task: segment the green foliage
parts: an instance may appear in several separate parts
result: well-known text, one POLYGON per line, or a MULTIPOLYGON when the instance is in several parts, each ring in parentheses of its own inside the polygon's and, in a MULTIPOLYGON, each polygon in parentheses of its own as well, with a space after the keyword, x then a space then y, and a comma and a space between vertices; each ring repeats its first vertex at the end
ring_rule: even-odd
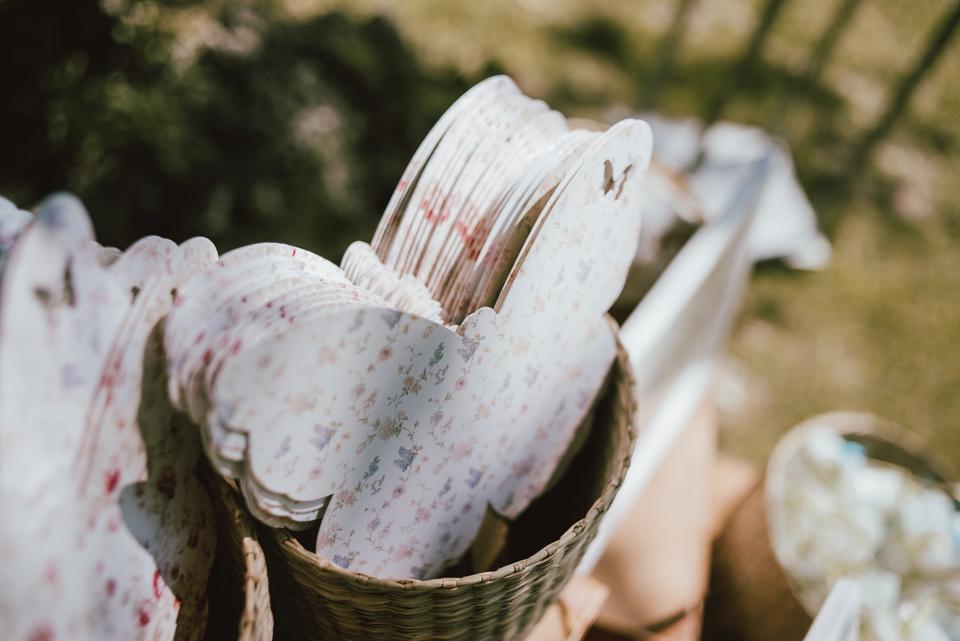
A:
POLYGON ((0 69, 5 98, 0 105, 0 138, 5 144, 0 166, 0 192, 26 207, 54 189, 72 190, 87 203, 103 242, 122 247, 148 233, 179 239, 206 234, 222 249, 265 239, 293 242, 336 258, 349 241, 369 236, 407 160, 434 120, 469 84, 453 73, 427 75, 385 19, 356 20, 335 13, 300 22, 270 16, 267 9, 224 9, 213 21, 222 42, 203 47, 186 65, 175 64, 173 37, 156 24, 134 24, 107 13, 96 0, 65 0, 53 11, 48 3, 16 0, 0 4, 0 40, 9 50, 0 69))

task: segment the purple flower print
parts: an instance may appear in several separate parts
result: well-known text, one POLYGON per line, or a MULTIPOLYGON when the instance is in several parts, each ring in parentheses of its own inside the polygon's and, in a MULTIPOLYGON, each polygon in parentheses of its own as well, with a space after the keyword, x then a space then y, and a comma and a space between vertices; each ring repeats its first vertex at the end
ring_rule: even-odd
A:
POLYGON ((322 427, 318 425, 313 429, 318 436, 309 441, 320 451, 323 451, 329 443, 337 430, 326 427, 322 427))
POLYGON ((394 461, 394 464, 402 470, 406 472, 416 457, 417 453, 416 451, 408 449, 402 446, 400 446, 398 450, 399 458, 394 461))
POLYGON ((335 554, 332 559, 334 563, 341 567, 345 569, 349 568, 353 558, 349 556, 340 554, 335 554))
POLYGON ((403 313, 397 310, 390 310, 388 311, 384 311, 382 315, 382 319, 385 323, 390 329, 394 329, 400 320, 403 313))
POLYGON ((474 488, 478 485, 483 476, 483 472, 475 468, 470 468, 468 472, 468 476, 467 483, 469 487, 474 488))
POLYGON ((447 478, 439 494, 441 497, 448 493, 452 487, 452 477, 447 477, 447 478))
POLYGON ((478 339, 464 337, 462 340, 462 347, 457 350, 460 356, 462 356, 464 360, 469 361, 475 352, 479 343, 478 339))

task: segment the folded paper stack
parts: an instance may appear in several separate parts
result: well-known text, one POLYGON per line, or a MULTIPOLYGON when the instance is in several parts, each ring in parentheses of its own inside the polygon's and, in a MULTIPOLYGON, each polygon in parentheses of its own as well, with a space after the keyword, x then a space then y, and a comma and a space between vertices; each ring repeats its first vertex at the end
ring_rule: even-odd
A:
POLYGON ((70 634, 103 639, 171 639, 179 626, 198 639, 204 628, 206 584, 216 539, 210 501, 194 474, 203 452, 214 470, 236 482, 251 513, 265 524, 296 530, 317 529, 316 552, 344 568, 384 577, 435 577, 469 549, 489 508, 512 520, 543 492, 570 451, 616 355, 616 338, 605 314, 619 296, 638 245, 643 181, 651 158, 651 134, 645 123, 627 119, 602 132, 570 129, 565 117, 523 94, 505 77, 493 77, 472 88, 436 123, 404 172, 371 242, 350 245, 339 266, 302 248, 269 242, 219 254, 208 240, 142 239, 123 253, 98 246, 84 208, 72 196, 52 196, 34 217, 0 200, 0 610, 2 638, 60 638, 70 634))

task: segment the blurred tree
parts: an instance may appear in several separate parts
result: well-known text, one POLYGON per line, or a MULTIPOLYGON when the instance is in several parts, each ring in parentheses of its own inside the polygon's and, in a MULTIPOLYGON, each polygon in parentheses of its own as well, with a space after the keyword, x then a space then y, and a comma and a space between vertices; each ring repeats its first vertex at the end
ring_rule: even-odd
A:
POLYGON ((55 188, 73 191, 87 203, 103 242, 123 247, 142 235, 153 233, 180 240, 195 234, 210 236, 221 249, 265 239, 293 242, 335 258, 351 240, 368 238, 406 162, 435 119, 470 83, 453 72, 425 72, 389 22, 381 18, 358 20, 335 13, 297 22, 272 10, 270 2, 230 3, 211 9, 207 2, 132 3, 67 0, 55 4, 10 0, 0 3, 0 45, 5 63, 0 66, 0 135, 4 152, 0 160, 0 193, 27 207, 55 188), (186 24, 199 34, 187 54, 177 34, 186 24), (174 28, 163 20, 175 14, 174 28))

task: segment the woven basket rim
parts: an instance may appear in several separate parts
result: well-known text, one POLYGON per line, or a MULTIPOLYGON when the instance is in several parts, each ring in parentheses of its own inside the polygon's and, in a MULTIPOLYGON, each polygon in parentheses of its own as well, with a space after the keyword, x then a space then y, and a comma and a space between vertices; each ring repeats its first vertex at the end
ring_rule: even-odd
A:
POLYGON ((637 435, 636 417, 637 403, 634 393, 635 379, 628 354, 621 342, 616 323, 608 316, 616 346, 615 364, 619 366, 623 379, 622 384, 632 392, 626 395, 626 410, 632 418, 627 424, 627 442, 623 448, 626 452, 619 470, 607 484, 584 516, 576 521, 565 530, 558 539, 549 543, 529 557, 489 571, 475 573, 461 577, 441 577, 430 579, 396 578, 378 577, 342 568, 331 561, 307 550, 289 531, 270 528, 271 533, 288 552, 304 559, 321 571, 337 575, 356 584, 373 588, 415 591, 449 590, 502 579, 521 572, 526 568, 545 562, 559 550, 572 544, 598 519, 608 510, 622 482, 629 467, 637 435))
MULTIPOLYGON (((215 472, 208 463, 201 465, 201 478, 213 504, 218 531, 217 554, 228 554, 222 546, 228 546, 232 543, 240 543, 235 552, 239 554, 242 567, 242 578, 238 587, 242 595, 237 619, 223 624, 224 628, 217 632, 225 632, 228 627, 237 630, 237 641, 259 641, 273 638, 274 622, 270 601, 268 568, 254 519, 249 513, 232 483, 215 472), (236 541, 229 535, 224 536, 228 530, 236 537, 236 541), (230 524, 227 531, 224 527, 224 521, 230 524)), ((215 576, 212 570, 208 582, 208 588, 215 576)), ((228 576, 221 575, 216 578, 230 580, 228 576)))

